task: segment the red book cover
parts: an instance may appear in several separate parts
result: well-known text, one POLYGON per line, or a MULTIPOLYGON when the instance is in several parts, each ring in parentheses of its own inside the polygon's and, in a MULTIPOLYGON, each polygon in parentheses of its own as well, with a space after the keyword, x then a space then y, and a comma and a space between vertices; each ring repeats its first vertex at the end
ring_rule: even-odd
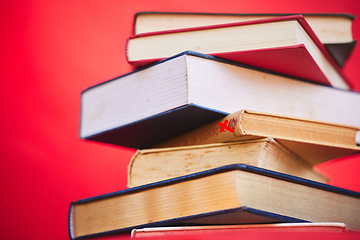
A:
MULTIPOLYGON (((204 53, 210 55, 245 64, 282 74, 340 88, 347 89, 351 88, 349 82, 343 74, 340 67, 336 63, 324 46, 320 41, 302 15, 292 15, 272 18, 233 23, 207 26, 154 32, 140 34, 131 36, 127 42, 127 60, 135 68, 146 65, 161 59, 161 58, 134 60, 129 60, 129 42, 133 39, 158 35, 167 36, 180 33, 199 31, 203 31, 213 29, 225 28, 266 23, 285 21, 296 20, 301 26, 315 44, 322 54, 321 58, 321 62, 327 61, 333 70, 331 74, 326 75, 319 65, 312 56, 304 44, 300 43, 289 46, 257 49, 217 53, 203 52, 204 53), (342 83, 340 85, 332 83, 329 78, 336 74, 342 83)), ((157 51, 157 49, 149 45, 146 51, 157 51)), ((184 51, 189 50, 197 51, 197 49, 183 49, 184 51)), ((212 41, 217 41, 217 38, 212 41)))
POLYGON ((136 229, 132 230, 131 235, 132 238, 151 237, 165 237, 191 235, 214 234, 225 233, 248 232, 254 232, 258 233, 269 232, 279 232, 283 233, 288 232, 313 232, 311 233, 318 232, 341 233, 348 232, 345 223, 328 223, 284 223, 264 224, 242 225, 222 225, 200 226, 190 226, 168 227, 160 227, 148 228, 136 229))

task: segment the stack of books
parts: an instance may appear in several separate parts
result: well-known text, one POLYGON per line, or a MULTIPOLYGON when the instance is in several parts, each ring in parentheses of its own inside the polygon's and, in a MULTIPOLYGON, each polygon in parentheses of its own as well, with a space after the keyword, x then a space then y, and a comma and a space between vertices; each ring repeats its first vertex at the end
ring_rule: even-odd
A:
POLYGON ((81 97, 80 138, 138 149, 130 162, 128 170, 128 189, 72 202, 69 213, 69 234, 71 239, 91 237, 133 231, 133 236, 193 233, 217 231, 239 231, 276 229, 280 231, 318 231, 341 232, 360 228, 360 193, 327 185, 327 178, 314 170, 314 165, 339 157, 358 153, 360 149, 360 94, 353 91, 341 68, 355 45, 351 32, 352 16, 342 14, 274 15, 249 15, 154 13, 146 12, 135 15, 134 34, 127 42, 127 59, 135 71, 84 90, 81 97))

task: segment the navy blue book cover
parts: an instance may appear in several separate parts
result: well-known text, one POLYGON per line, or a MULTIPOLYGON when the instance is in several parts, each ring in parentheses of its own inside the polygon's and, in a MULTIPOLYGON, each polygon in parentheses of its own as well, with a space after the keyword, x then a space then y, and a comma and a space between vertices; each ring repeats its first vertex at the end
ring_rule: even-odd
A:
MULTIPOLYGON (((69 235, 71 239, 75 239, 74 237, 72 225, 72 210, 73 206, 87 203, 111 197, 137 193, 150 189, 162 187, 186 181, 190 181, 196 179, 225 172, 236 170, 249 172, 305 186, 356 198, 360 198, 360 193, 309 180, 252 166, 241 164, 234 164, 200 172, 155 183, 149 184, 120 191, 84 199, 70 203, 68 227, 69 225, 69 235)), ((288 222, 308 222, 304 220, 277 214, 243 206, 238 208, 228 209, 183 217, 170 219, 163 221, 153 222, 105 232, 79 237, 77 239, 111 234, 124 232, 128 232, 135 228, 162 226, 192 225, 197 224, 197 225, 216 224, 230 224, 253 223, 265 223, 288 222)))
POLYGON ((91 136, 86 140, 101 142, 138 149, 148 148, 161 142, 206 124, 227 115, 228 113, 221 112, 193 104, 188 104, 141 120, 95 135, 91 136))

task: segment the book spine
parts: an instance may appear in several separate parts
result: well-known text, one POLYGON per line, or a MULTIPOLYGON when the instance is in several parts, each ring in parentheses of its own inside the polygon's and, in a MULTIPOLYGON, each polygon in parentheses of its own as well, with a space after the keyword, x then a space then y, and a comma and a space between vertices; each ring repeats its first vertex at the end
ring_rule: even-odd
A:
POLYGON ((132 168, 134 162, 137 157, 141 152, 141 150, 137 150, 133 156, 132 157, 128 166, 127 173, 128 171, 127 178, 127 185, 129 189, 133 184, 131 182, 132 170, 133 166, 132 168))
MULTIPOLYGON (((245 135, 244 136, 240 125, 241 117, 244 111, 240 111, 229 115, 216 121, 214 121, 204 126, 184 134, 154 146, 155 148, 162 147, 175 147, 197 145, 213 143, 221 143, 235 141, 239 140, 241 136, 243 140, 245 135)), ((252 136, 251 138, 257 138, 252 136)))

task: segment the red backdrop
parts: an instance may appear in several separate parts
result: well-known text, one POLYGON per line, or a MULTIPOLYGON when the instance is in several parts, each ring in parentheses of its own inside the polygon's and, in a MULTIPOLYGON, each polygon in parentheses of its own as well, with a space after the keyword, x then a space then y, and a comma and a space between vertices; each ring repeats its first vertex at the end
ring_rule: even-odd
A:
MULTIPOLYGON (((1 63, 0 67, 1 87, 0 103, 1 111, 0 158, 2 162, 0 170, 1 182, 1 239, 49 239, 67 239, 67 225, 68 209, 70 201, 123 189, 126 187, 127 164, 135 150, 84 141, 78 139, 79 120, 80 92, 87 87, 126 73, 131 69, 125 59, 125 40, 131 33, 134 14, 139 11, 177 11, 257 13, 274 12, 344 12, 360 16, 360 8, 357 0, 326 0, 322 1, 304 0, 299 1, 277 0, 266 1, 258 0, 228 0, 218 1, 206 0, 192 1, 186 0, 178 1, 160 0, 152 1, 140 0, 76 1, 64 0, 60 1, 34 0, 25 1, 3 0, 0 7, 1 50, 1 63)), ((323 164, 319 169, 331 177, 334 185, 354 190, 360 191, 360 155, 323 164)), ((344 69, 345 73, 354 84, 357 91, 360 91, 360 47, 358 46, 344 69)), ((355 38, 360 39, 360 24, 358 18, 354 23, 353 31, 355 38)))

